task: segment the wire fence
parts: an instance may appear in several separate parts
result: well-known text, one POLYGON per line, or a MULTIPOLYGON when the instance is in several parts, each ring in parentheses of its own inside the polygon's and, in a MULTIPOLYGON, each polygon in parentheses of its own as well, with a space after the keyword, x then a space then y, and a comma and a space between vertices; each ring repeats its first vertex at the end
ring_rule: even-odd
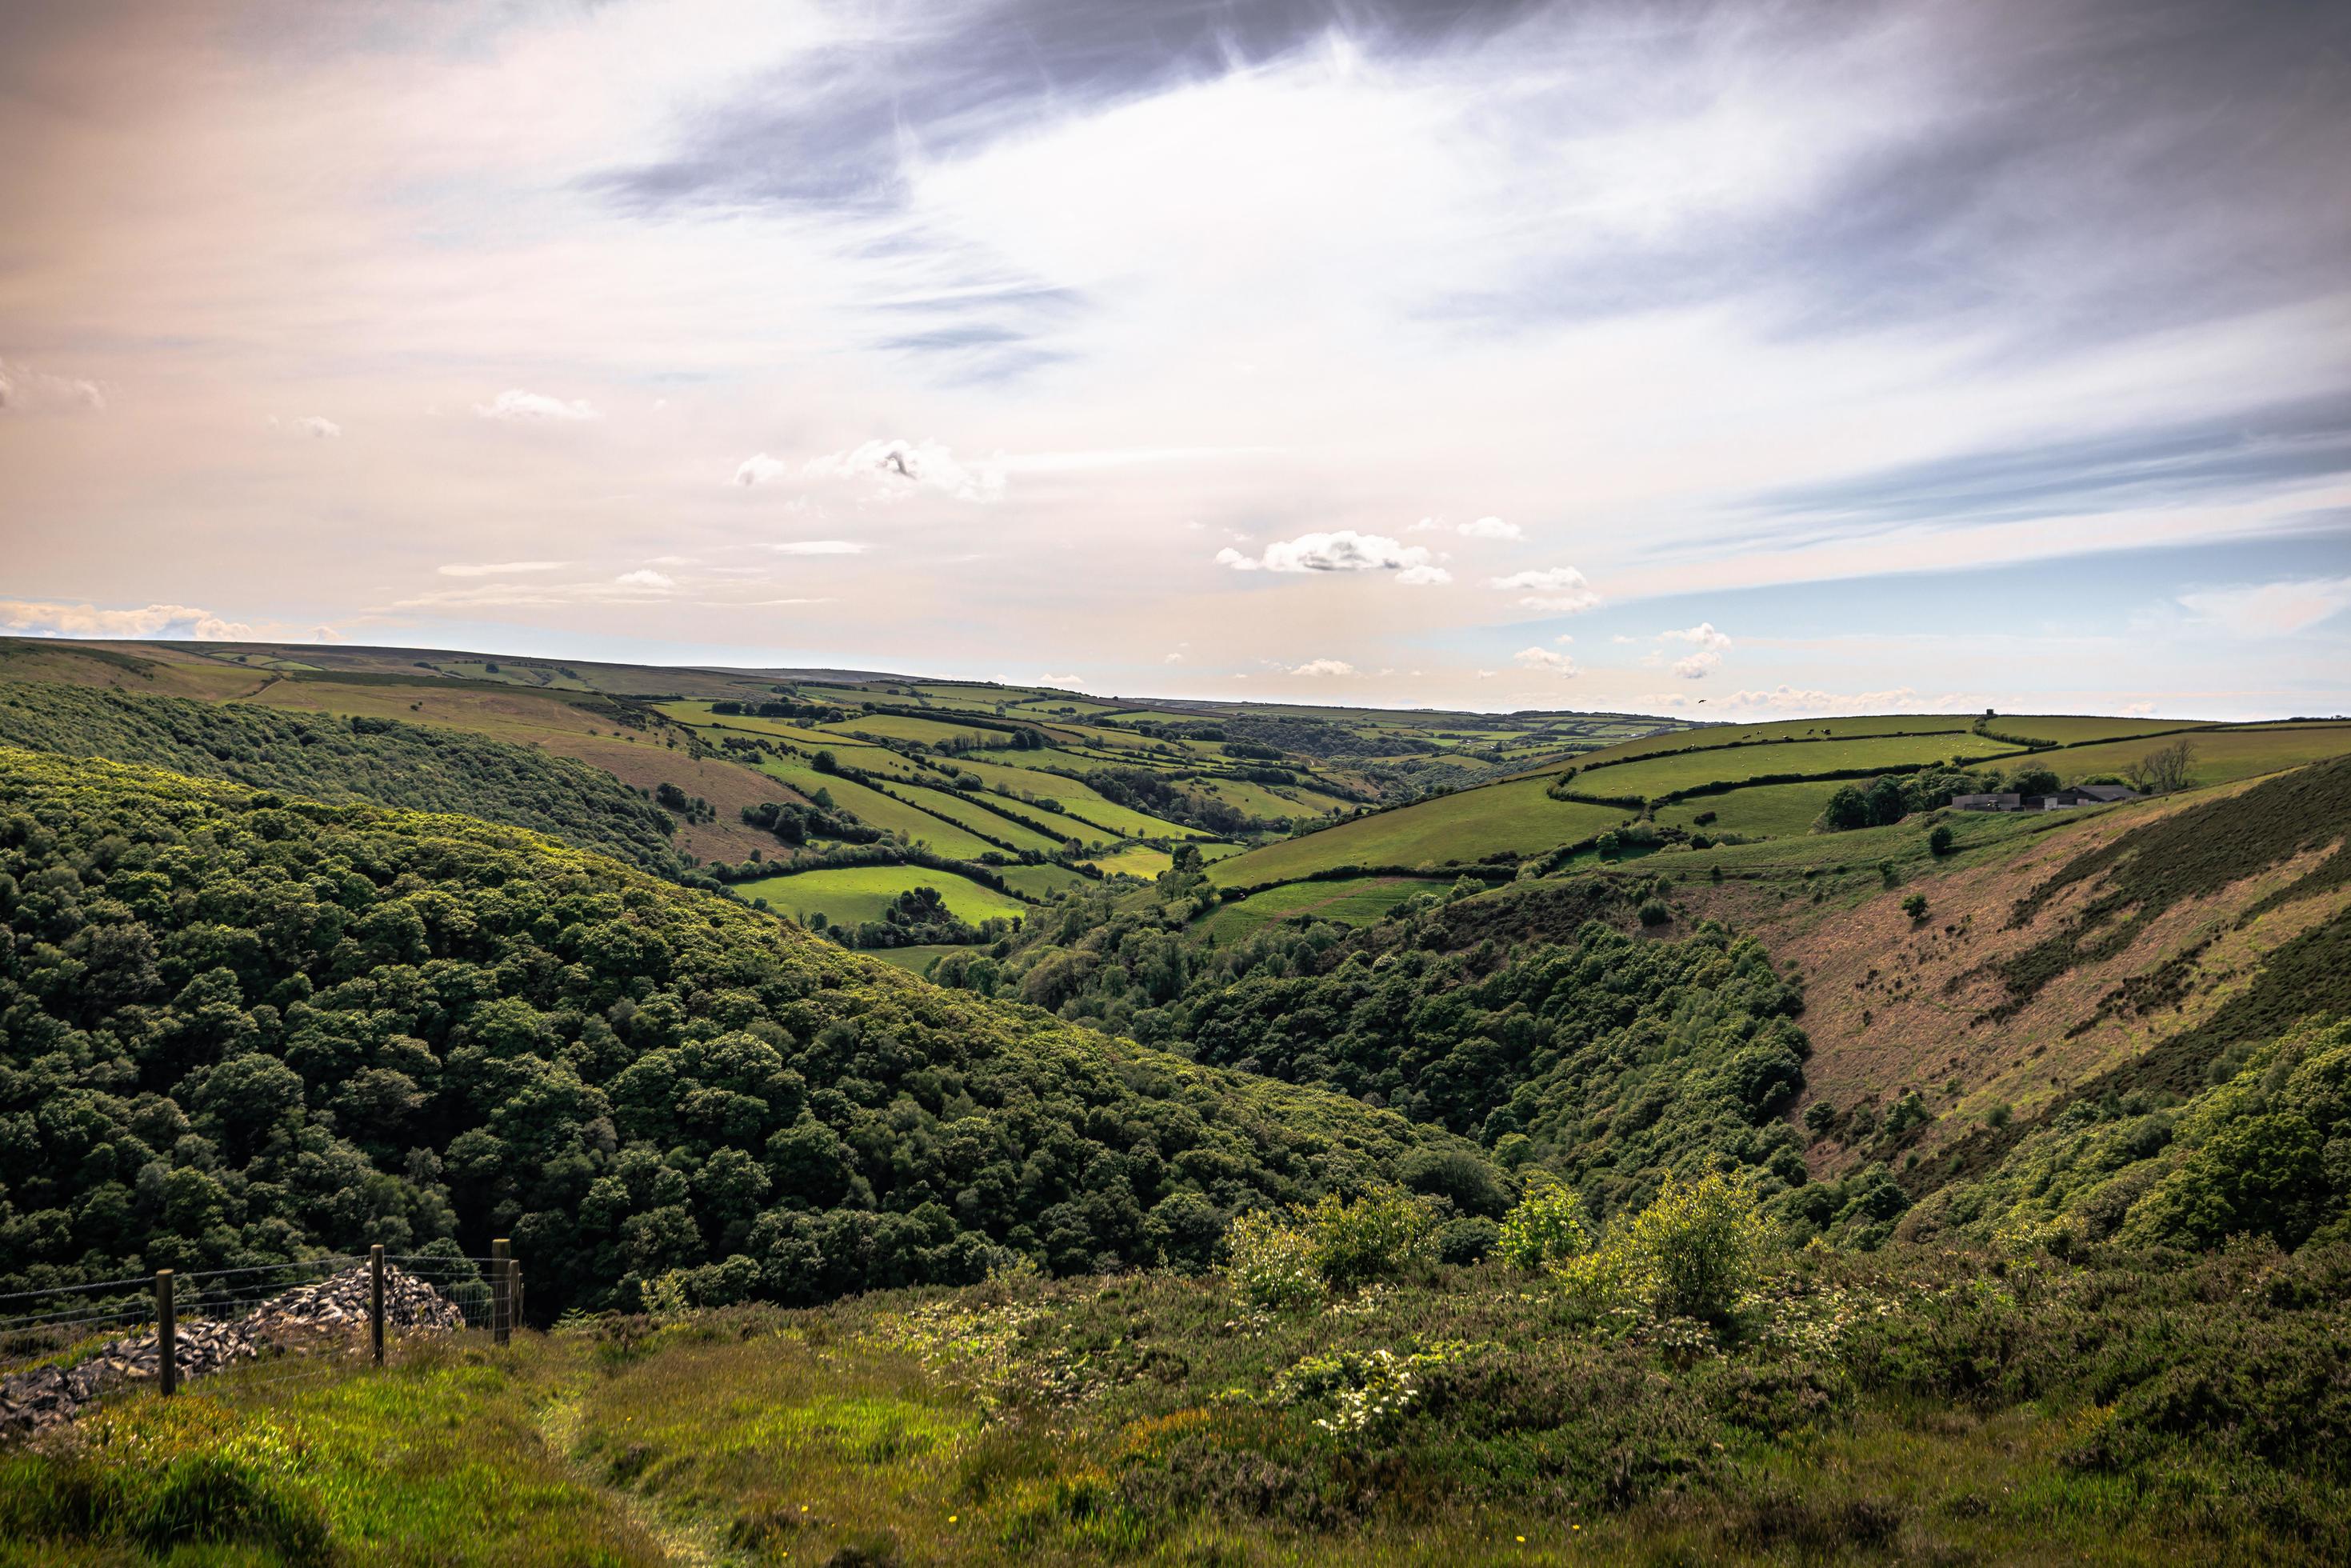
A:
POLYGON ((392 1253, 377 1248, 368 1255, 332 1254, 283 1262, 68 1283, 0 1294, 0 1439, 69 1420, 89 1403, 125 1385, 152 1381, 169 1395, 190 1380, 238 1365, 267 1366, 241 1381, 268 1383, 331 1375, 355 1357, 382 1362, 391 1349, 423 1336, 476 1331, 503 1344, 524 1318, 522 1273, 501 1239, 487 1257, 392 1253))

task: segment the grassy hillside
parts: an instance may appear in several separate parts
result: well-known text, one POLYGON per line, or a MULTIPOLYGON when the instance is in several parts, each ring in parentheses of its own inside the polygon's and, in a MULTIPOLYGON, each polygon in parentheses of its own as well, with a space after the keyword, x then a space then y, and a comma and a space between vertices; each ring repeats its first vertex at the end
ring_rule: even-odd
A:
POLYGON ((0 973, 0 1291, 169 1266, 185 1270, 276 1260, 305 1249, 515 1238, 544 1308, 631 1299, 640 1281, 674 1271, 701 1298, 810 1299, 890 1283, 967 1280, 1018 1256, 1058 1270, 1202 1259, 1234 1208, 1366 1179, 1442 1137, 1352 1101, 1203 1068, 1003 1004, 934 988, 729 901, 684 890, 524 831, 468 820, 319 804, 148 770, 0 748, 0 923, 14 936, 0 973))
POLYGON ((682 870, 668 815, 603 771, 528 747, 458 731, 386 719, 339 721, 251 706, 137 696, 62 684, 0 685, 0 743, 72 757, 98 757, 296 793, 322 801, 363 800, 427 811, 452 812, 530 829, 578 847, 606 852, 659 874, 682 870))

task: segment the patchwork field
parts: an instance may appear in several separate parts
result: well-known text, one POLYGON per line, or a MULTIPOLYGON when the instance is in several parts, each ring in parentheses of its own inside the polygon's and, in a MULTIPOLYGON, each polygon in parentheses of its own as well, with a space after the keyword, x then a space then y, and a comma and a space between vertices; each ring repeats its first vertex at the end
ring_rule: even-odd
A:
POLYGON ((1106 875, 1122 875, 1149 881, 1171 868, 1172 857, 1167 852, 1134 844, 1112 854, 1092 857, 1091 862, 1106 875))
POLYGON ((1619 825, 1628 814, 1621 809, 1553 800, 1544 793, 1548 780, 1536 778, 1464 791, 1391 811, 1366 815, 1215 863, 1207 874, 1217 886, 1238 886, 1292 880, 1322 871, 1343 866, 1429 868, 1472 862, 1496 852, 1541 852, 1619 825))
POLYGON ((1650 797, 1711 783, 1791 773, 1828 773, 1864 768, 1884 768, 1959 758, 2003 758, 2022 753, 2022 748, 1971 735, 1948 733, 1935 736, 1865 737, 1744 745, 1713 749, 1683 751, 1605 766, 1586 763, 1568 787, 1598 794, 1650 797))
POLYGON ((2050 767, 2068 779, 2094 773, 2119 772, 2154 749, 2184 737, 2195 750, 2189 782, 2195 786, 2209 786, 2250 778, 2351 752, 2351 724, 2205 728, 2182 737, 2095 745, 2043 754, 2050 767))
POLYGON ((1302 915, 1353 925, 1372 924, 1384 916, 1389 909, 1421 892, 1447 887, 1445 881, 1386 876, 1287 883, 1265 891, 1236 903, 1228 903, 1193 924, 1192 934, 1225 944, 1244 938, 1267 925, 1302 915))
POLYGON ((911 841, 926 844, 940 854, 959 858, 977 858, 998 848, 956 824, 854 780, 818 772, 814 768, 798 763, 768 761, 759 764, 759 771, 785 782, 810 798, 821 788, 838 806, 869 825, 891 832, 905 832, 911 841))
POLYGON ((1024 915, 1029 907, 1015 898, 953 873, 921 867, 877 866, 821 869, 798 874, 738 883, 736 890, 746 900, 766 899, 770 908, 806 922, 810 915, 821 912, 835 925, 879 920, 893 899, 911 886, 929 886, 938 890, 947 908, 958 917, 974 924, 990 917, 1024 915))

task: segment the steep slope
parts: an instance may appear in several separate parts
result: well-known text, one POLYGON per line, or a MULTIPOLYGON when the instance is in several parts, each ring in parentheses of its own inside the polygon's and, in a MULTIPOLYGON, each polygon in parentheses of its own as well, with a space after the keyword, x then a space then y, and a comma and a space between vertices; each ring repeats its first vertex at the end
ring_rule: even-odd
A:
POLYGON ((667 815, 607 772, 528 747, 455 730, 379 718, 343 720, 239 704, 214 704, 48 683, 0 684, 0 742, 70 757, 98 757, 296 793, 328 802, 360 800, 421 810, 453 812, 540 831, 579 848, 608 853, 658 874, 674 875, 683 868, 667 815))
POLYGON ((229 1267, 316 1248, 515 1238, 540 1309, 632 1298, 635 1279, 682 1269, 700 1298, 807 1300, 881 1284, 968 1280, 1016 1255, 1066 1271, 1125 1263, 1199 1261, 1234 1208, 1372 1178, 1416 1148, 1458 1145, 1352 1101, 1210 1070, 1066 1026, 1029 1009, 952 993, 831 947, 767 916, 524 832, 463 819, 305 802, 150 770, 5 748, 0 770, 0 1290, 155 1267, 229 1267))

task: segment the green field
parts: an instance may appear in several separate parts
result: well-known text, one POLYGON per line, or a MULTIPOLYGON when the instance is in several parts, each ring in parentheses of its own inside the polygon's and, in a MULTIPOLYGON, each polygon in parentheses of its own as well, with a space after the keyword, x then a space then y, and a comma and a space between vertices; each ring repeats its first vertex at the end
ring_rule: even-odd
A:
POLYGON ((937 888, 951 913, 973 924, 990 917, 1023 915, 1029 907, 1013 897, 950 873, 918 866, 866 866, 826 869, 737 883, 735 890, 747 901, 765 898, 771 909, 805 921, 811 913, 821 912, 834 924, 854 924, 878 919, 896 894, 918 885, 937 888))
POLYGON ((1895 715, 1852 718, 1788 720, 1708 727, 1647 736, 1614 744, 1579 760, 1582 766, 1696 748, 1719 747, 1735 738, 1744 737, 1749 744, 1783 739, 1940 735, 1964 737, 1970 745, 1980 739, 1969 733, 1978 716, 1895 715))
POLYGON ((2187 736, 2116 742, 2042 754, 2041 760, 2067 781, 2101 772, 2118 772, 2152 751, 2186 738, 2195 750, 2190 773, 2191 787, 2224 783, 2351 752, 2351 725, 2318 725, 2294 727, 2262 727, 2201 729, 2187 736))
POLYGON ((1008 746, 1012 737, 1006 732, 958 725, 946 721, 890 714, 860 716, 820 727, 827 731, 933 745, 940 741, 962 740, 981 746, 1008 746))
POLYGON ((1756 745, 1672 754, 1580 771, 1567 788, 1597 795, 1652 797, 1712 782, 1791 773, 1817 774, 1920 764, 1961 757, 2005 757, 2020 749, 1979 737, 1946 735, 1914 737, 1881 737, 1756 745))
POLYGON ((918 975, 937 958, 952 953, 978 953, 987 951, 985 947, 954 945, 935 944, 899 947, 860 950, 866 956, 918 975))
POLYGON ((1069 889, 1090 884, 1091 880, 1067 867, 1056 864, 1013 865, 996 868, 1007 884, 1034 898, 1049 899, 1069 889))
POLYGON ((819 772, 813 767, 799 763, 767 761, 758 765, 760 770, 812 797, 819 788, 828 789, 835 805, 868 825, 889 832, 904 831, 914 841, 925 843, 941 854, 957 858, 976 858, 998 848, 956 825, 852 779, 819 772))
POLYGON ((1676 826, 1716 835, 1729 833, 1750 837, 1800 835, 1807 832, 1842 781, 1825 781, 1756 786, 1717 796, 1699 797, 1656 809, 1654 819, 1660 826, 1676 826), (1694 820, 1711 811, 1715 820, 1700 827, 1694 820))
POLYGON ((1392 876, 1345 879, 1287 883, 1225 905, 1193 924, 1192 933, 1223 943, 1242 939, 1268 925, 1303 915, 1353 925, 1371 925, 1397 904, 1421 892, 1448 887, 1447 882, 1392 876))
POLYGON ((1229 779, 1187 780, 1184 786, 1186 790, 1227 804, 1248 818, 1257 821, 1309 820, 1326 814, 1327 809, 1280 795, 1266 786, 1253 781, 1229 779))
MULTIPOLYGON (((1008 842, 1016 848, 1051 855, 1063 849, 1063 838, 1047 836, 982 806, 939 789, 927 789, 908 792, 919 802, 922 809, 958 823, 979 834, 986 834, 1008 842)), ((1048 822, 1058 820, 1031 807, 1022 813, 1048 822)), ((1089 837, 1071 822, 1068 826, 1076 837, 1089 837)))
POLYGON ((1207 873, 1217 885, 1247 885, 1290 880, 1340 866, 1430 868, 1473 862, 1496 852, 1541 852, 1616 826, 1627 818, 1623 809, 1551 800, 1544 793, 1546 779, 1530 779, 1472 789, 1345 821, 1313 833, 1271 844, 1215 864, 1207 873))
POLYGON ((1999 716, 1990 720, 1988 727, 2000 734, 2049 741, 2066 746, 2105 739, 2124 739, 2180 729, 2189 721, 2075 716, 1999 716))
POLYGON ((1112 854, 1092 857, 1092 862, 1106 875, 1125 875, 1146 881, 1154 879, 1172 866, 1172 857, 1167 852, 1134 844, 1112 854))
MULTIPOLYGON (((1031 795, 1061 803, 1073 818, 1071 832, 1083 838, 1082 824, 1091 824, 1112 836, 1144 838, 1186 838, 1207 836, 1200 830, 1185 827, 1113 802, 1083 782, 1060 775, 992 762, 958 758, 956 771, 974 773, 990 788, 1005 788, 1019 795, 1031 795)), ((1061 755, 1048 749, 1025 755, 1042 758, 1061 755)))

